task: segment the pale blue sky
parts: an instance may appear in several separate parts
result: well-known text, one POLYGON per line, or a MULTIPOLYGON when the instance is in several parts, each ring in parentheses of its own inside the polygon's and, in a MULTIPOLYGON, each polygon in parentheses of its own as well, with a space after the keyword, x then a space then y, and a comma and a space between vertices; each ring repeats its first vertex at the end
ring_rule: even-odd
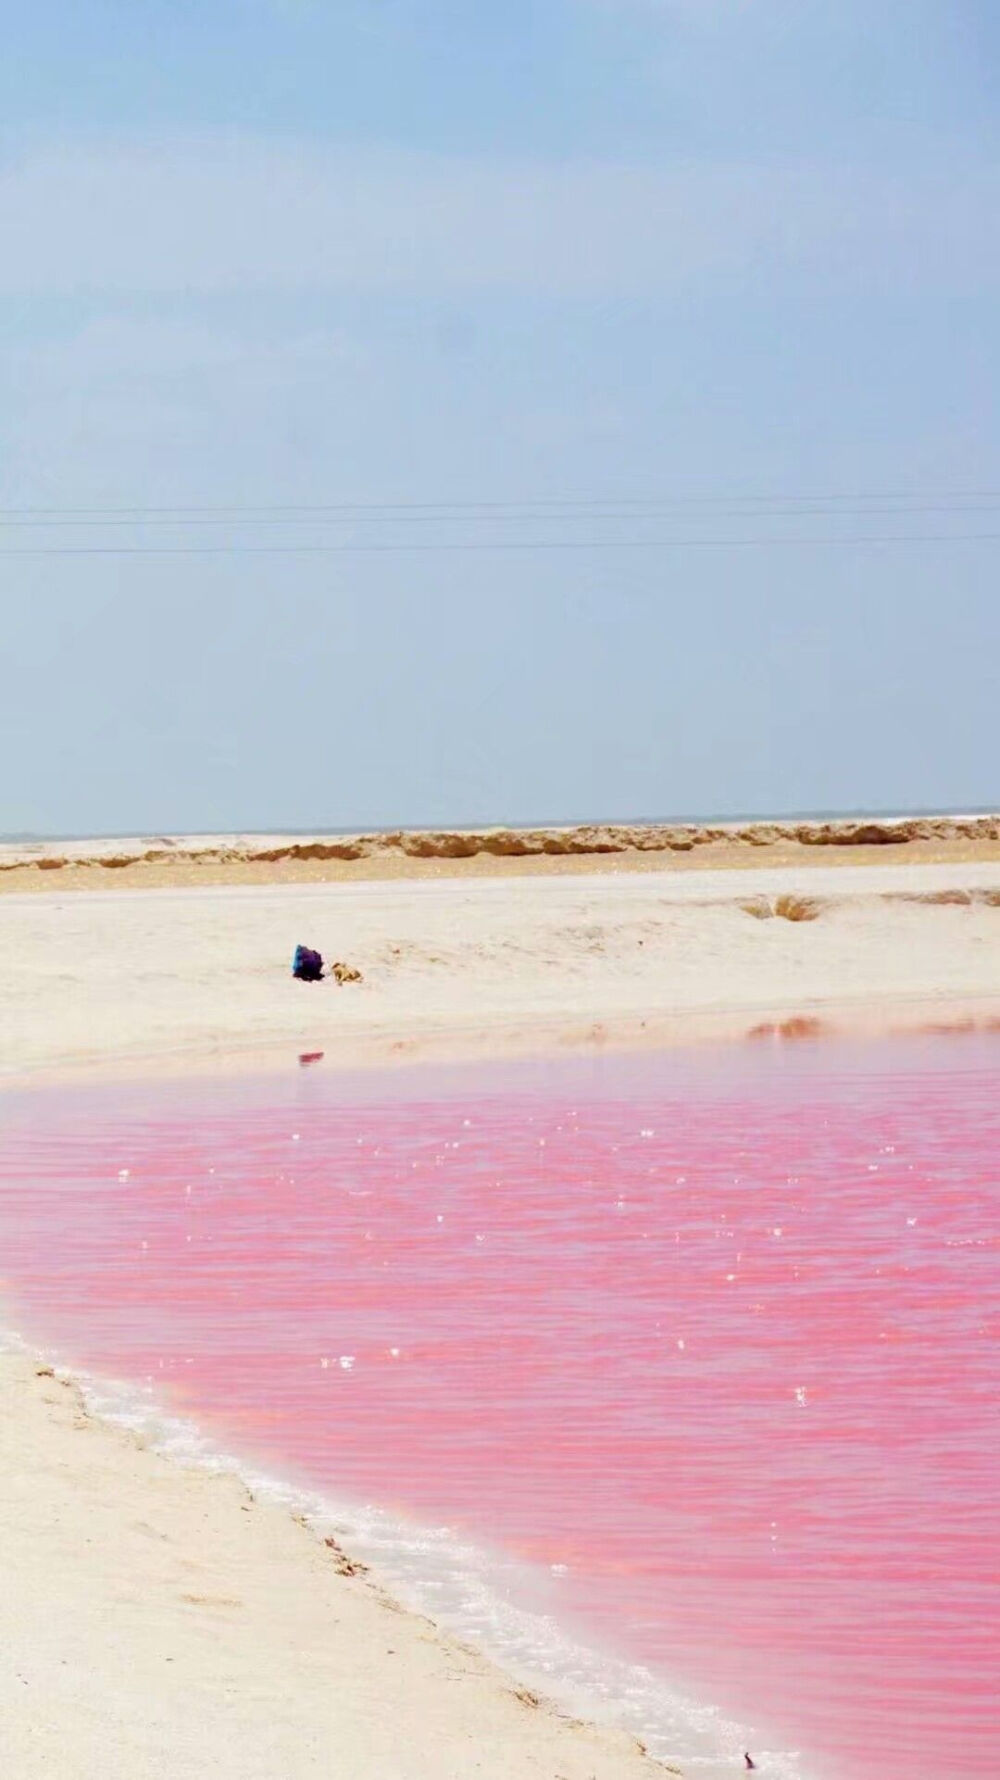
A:
POLYGON ((539 0, 494 6, 318 0, 51 0, 8 20, 0 77, 0 542, 3 582, 0 831, 106 831, 519 820, 996 802, 1000 642, 999 15, 980 0, 539 0), (306 515, 274 510, 353 504, 357 511, 306 515))

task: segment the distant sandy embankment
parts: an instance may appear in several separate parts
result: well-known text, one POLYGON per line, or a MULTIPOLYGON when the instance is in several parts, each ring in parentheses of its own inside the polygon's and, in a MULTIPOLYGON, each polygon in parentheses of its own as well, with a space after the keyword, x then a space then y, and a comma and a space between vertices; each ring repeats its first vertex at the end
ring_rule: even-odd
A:
POLYGON ((565 827, 395 831, 341 835, 289 835, 151 836, 126 839, 0 844, 0 891, 108 887, 163 887, 193 884, 316 882, 413 876, 537 874, 617 870, 704 869, 835 862, 862 864, 904 859, 909 863, 968 862, 1000 858, 1000 814, 733 823, 729 824, 602 824, 565 827))

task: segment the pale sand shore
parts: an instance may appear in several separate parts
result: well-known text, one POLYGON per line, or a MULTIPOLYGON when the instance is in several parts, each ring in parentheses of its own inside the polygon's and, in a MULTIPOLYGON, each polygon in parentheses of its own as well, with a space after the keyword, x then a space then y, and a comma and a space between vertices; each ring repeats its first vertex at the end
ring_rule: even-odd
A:
MULTIPOLYGON (((322 1049, 330 1062, 482 1054, 765 1030, 880 1028, 990 1022, 1000 1016, 1000 850, 993 841, 957 841, 958 855, 938 836, 936 862, 867 865, 814 863, 610 873, 532 877, 537 859, 514 877, 131 889, 77 894, 64 870, 107 883, 107 867, 50 868, 46 888, 0 897, 0 1063, 9 1081, 42 1080, 61 1070, 215 1066, 322 1049), (290 951, 300 939, 361 968, 361 984, 298 985, 289 978, 290 951)), ((21 1780, 221 1776, 223 1780, 287 1780, 334 1774, 361 1780, 546 1777, 550 1780, 630 1780, 657 1770, 628 1739, 578 1726, 518 1697, 513 1682, 417 1617, 400 1611, 366 1578, 340 1575, 338 1557, 283 1511, 249 1499, 234 1481, 181 1469, 86 1415, 75 1391, 10 1355, 0 1365, 0 1556, 8 1583, 0 1609, 3 1770, 21 1780)))
POLYGON ((6 1354, 0 1364, 0 1564, 5 1579, 0 1614, 0 1769, 11 1780, 372 1780, 650 1780, 662 1772, 626 1734, 588 1728, 558 1714, 419 1616, 402 1611, 366 1576, 346 1576, 347 1561, 282 1509, 254 1497, 233 1478, 180 1467, 85 1413, 76 1387, 36 1373, 35 1363, 6 1354))
POLYGON ((9 1077, 86 1064, 242 1064, 249 1054, 322 1050, 336 1062, 531 1051, 556 1045, 665 1042, 804 1019, 878 1029, 956 1017, 989 1018, 1000 1009, 1000 845, 995 860, 911 865, 819 865, 582 875, 354 882, 15 894, 0 897, 0 943, 6 963, 0 987, 0 1069, 9 1077), (290 977, 291 949, 300 940, 362 971, 361 983, 302 985, 290 977))

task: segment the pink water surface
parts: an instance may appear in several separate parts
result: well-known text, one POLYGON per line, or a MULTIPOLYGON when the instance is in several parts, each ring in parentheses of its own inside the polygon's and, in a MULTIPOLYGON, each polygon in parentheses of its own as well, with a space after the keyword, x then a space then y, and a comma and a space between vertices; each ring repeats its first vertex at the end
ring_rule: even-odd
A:
POLYGON ((802 1758, 802 1768, 854 1780, 971 1780, 996 1773, 998 1455, 997 1381, 1000 1040, 988 1037, 862 1047, 811 1045, 723 1053, 346 1080, 321 1066, 250 1081, 7 1096, 0 1187, 1 1286, 11 1320, 82 1364, 145 1381, 228 1443, 331 1493, 451 1527, 545 1568, 555 1607, 579 1633, 686 1685, 802 1758))

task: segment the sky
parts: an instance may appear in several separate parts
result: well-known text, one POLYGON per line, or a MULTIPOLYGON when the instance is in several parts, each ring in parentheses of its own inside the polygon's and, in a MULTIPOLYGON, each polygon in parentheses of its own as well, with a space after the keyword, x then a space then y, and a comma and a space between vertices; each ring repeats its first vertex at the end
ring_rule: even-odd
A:
POLYGON ((45 0, 9 11, 0 77, 0 833, 108 833, 456 824, 996 805, 1000 663, 1000 13, 988 0, 353 0, 45 0))

